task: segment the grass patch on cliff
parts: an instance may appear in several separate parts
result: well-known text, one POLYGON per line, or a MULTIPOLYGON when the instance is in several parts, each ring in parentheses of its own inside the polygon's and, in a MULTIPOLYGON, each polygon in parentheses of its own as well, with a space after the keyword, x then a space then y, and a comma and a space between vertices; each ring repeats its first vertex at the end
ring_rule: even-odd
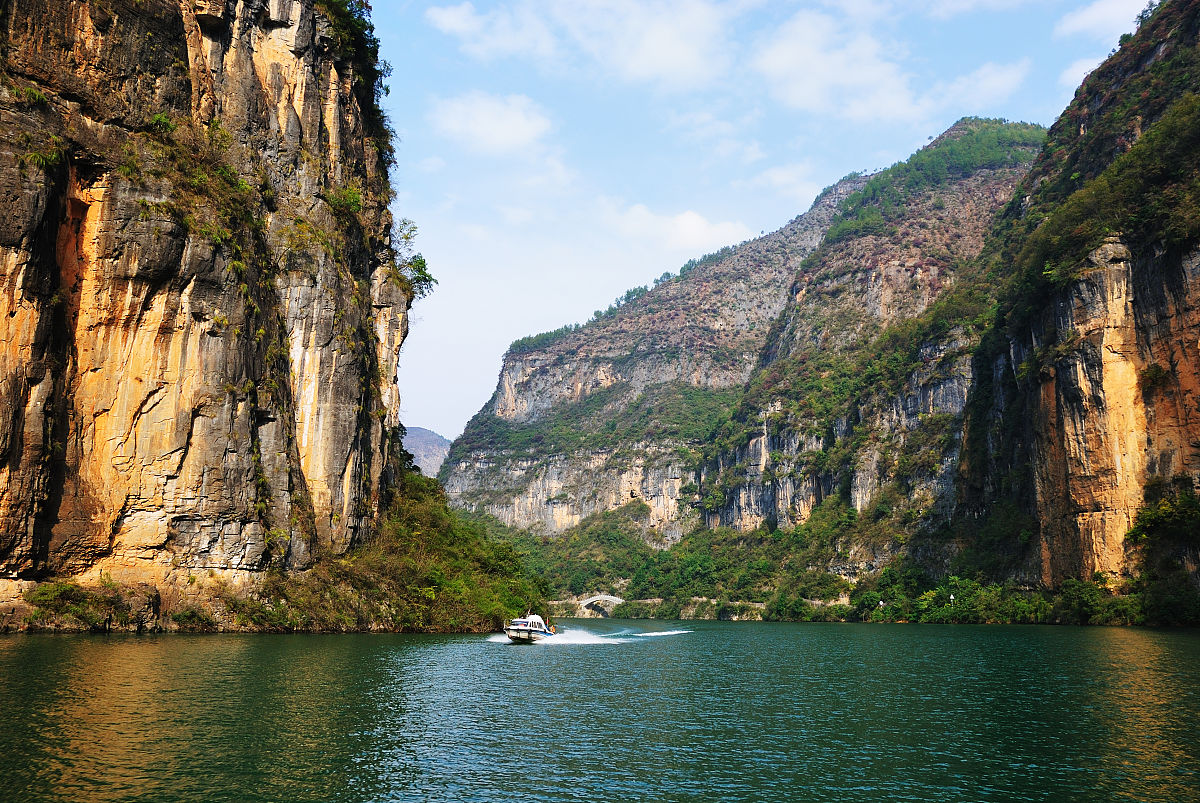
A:
POLYGON ((254 595, 224 594, 224 601, 239 624, 263 630, 298 631, 490 632, 499 628, 503 621, 530 609, 541 610, 545 590, 525 569, 511 545, 488 538, 487 529, 449 509, 443 491, 435 480, 407 472, 400 479, 378 535, 368 543, 343 556, 321 558, 311 570, 300 574, 271 573, 254 595))
POLYGON ((157 592, 150 587, 140 588, 125 587, 104 579, 98 587, 86 588, 70 580, 49 580, 30 589, 23 594, 24 600, 34 607, 34 611, 26 618, 25 625, 31 630, 55 630, 104 632, 114 629, 132 629, 157 628, 156 618, 158 606, 157 592))

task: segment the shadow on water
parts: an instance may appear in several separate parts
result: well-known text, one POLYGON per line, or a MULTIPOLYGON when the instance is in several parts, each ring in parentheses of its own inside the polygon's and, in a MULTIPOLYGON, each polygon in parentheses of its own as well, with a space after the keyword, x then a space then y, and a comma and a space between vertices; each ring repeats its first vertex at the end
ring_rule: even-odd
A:
POLYGON ((0 768, 8 800, 183 801, 634 800, 1200 800, 1200 633, 1096 628, 845 625, 567 620, 557 641, 515 646, 488 636, 433 637, 380 635, 149 637, 32 636, 0 638, 0 768))

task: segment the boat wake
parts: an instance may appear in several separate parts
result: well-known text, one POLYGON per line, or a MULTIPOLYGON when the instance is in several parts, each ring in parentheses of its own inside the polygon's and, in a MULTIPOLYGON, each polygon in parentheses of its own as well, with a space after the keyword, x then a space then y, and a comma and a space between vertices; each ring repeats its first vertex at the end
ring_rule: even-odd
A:
MULTIPOLYGON (((694 632, 690 630, 677 630, 646 632, 640 632, 628 630, 607 634, 602 634, 580 629, 566 629, 538 641, 534 644, 545 646, 568 645, 604 645, 632 643, 646 638, 681 635, 694 632)), ((486 639, 492 643, 510 643, 510 639, 505 634, 493 634, 486 639)))

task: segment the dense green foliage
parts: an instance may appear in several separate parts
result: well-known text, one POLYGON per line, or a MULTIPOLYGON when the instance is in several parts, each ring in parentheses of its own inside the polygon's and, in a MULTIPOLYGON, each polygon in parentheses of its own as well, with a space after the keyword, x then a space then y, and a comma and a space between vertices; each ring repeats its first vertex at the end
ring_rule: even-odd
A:
POLYGON ((1103 581, 1066 580, 1056 592, 1021 589, 1013 583, 988 583, 951 575, 935 585, 917 570, 887 568, 869 580, 859 584, 851 597, 854 618, 860 621, 944 623, 998 623, 1023 624, 1038 623, 1127 625, 1141 623, 1143 619, 1137 597, 1112 594, 1103 581))
POLYGON ((540 419, 522 423, 511 422, 483 411, 471 419, 462 436, 455 441, 445 464, 449 466, 477 451, 540 455, 585 448, 609 448, 615 443, 632 443, 649 438, 667 438, 687 442, 697 442, 707 438, 713 429, 728 413, 739 393, 736 389, 708 390, 680 383, 668 383, 649 387, 621 408, 620 416, 604 414, 609 406, 622 403, 631 393, 627 383, 616 383, 589 394, 577 402, 558 405, 540 419))
POLYGON ((982 170, 1014 166, 1030 158, 1030 150, 1041 146, 1046 134, 1045 129, 1037 125, 967 117, 956 125, 957 131, 871 178, 862 189, 850 195, 842 204, 825 237, 825 243, 833 243, 853 237, 886 232, 890 222, 904 213, 907 200, 950 181, 962 179, 982 170))
POLYGON ((42 583, 25 592, 24 599, 36 608, 27 623, 35 629, 40 627, 61 626, 69 628, 80 627, 92 630, 105 630, 114 625, 123 626, 128 624, 133 614, 121 591, 113 583, 99 589, 86 589, 71 581, 60 580, 42 583))
POLYGON ((529 568, 547 581, 549 593, 560 597, 596 593, 614 593, 629 599, 664 598, 677 607, 696 596, 750 603, 766 604, 778 592, 829 599, 848 589, 844 580, 807 567, 837 554, 829 539, 834 515, 818 515, 794 532, 743 533, 726 529, 699 529, 665 550, 650 546, 661 539, 648 523, 649 507, 636 500, 617 510, 592 516, 561 537, 543 537, 510 530, 505 536, 524 557, 529 568))
POLYGON ((568 335, 581 329, 582 325, 578 323, 564 325, 564 326, 554 330, 526 336, 519 338, 511 343, 506 352, 511 355, 523 354, 540 349, 560 340, 568 335))
POLYGON ((364 117, 364 129, 385 164, 390 165, 394 160, 393 131, 380 105, 380 99, 389 92, 384 81, 391 73, 391 66, 379 57, 379 44, 371 18, 371 7, 368 0, 317 0, 316 8, 330 23, 338 54, 342 60, 352 65, 355 73, 354 90, 364 117))
POLYGON ((498 629, 502 622, 531 608, 539 611, 545 592, 536 580, 526 574, 512 546, 489 539, 486 529, 450 510, 438 482, 409 471, 401 476, 379 534, 370 542, 341 557, 322 557, 310 571, 302 574, 271 573, 259 592, 249 597, 229 592, 223 598, 239 623, 266 630, 381 630, 415 632, 486 631, 498 629))
POLYGON ((1141 139, 1096 177, 1052 210, 1025 242, 1016 260, 1027 282, 1063 284, 1074 279, 1085 265, 1087 253, 1098 246, 1106 235, 1119 233, 1130 245, 1154 245, 1178 250, 1200 239, 1200 95, 1188 94, 1182 97, 1141 139))
POLYGON ((1161 481, 1151 483, 1147 488, 1147 503, 1140 512, 1128 538, 1140 551, 1141 573, 1135 585, 1143 602, 1146 619, 1151 622, 1165 624, 1200 624, 1200 587, 1198 579, 1188 567, 1200 564, 1200 498, 1194 493, 1190 477, 1182 476, 1172 483, 1161 481))
MULTIPOLYGON (((851 621, 940 623, 1183 624, 1200 622, 1200 597, 1193 586, 1172 574, 1155 579, 1152 571, 1115 589, 1103 575, 1089 581, 1067 580, 1057 590, 1033 590, 1008 582, 988 582, 980 577, 953 574, 937 582, 917 567, 901 562, 853 584, 816 567, 836 559, 859 517, 834 499, 819 507, 807 523, 790 531, 742 533, 723 529, 695 531, 667 550, 651 547, 658 536, 648 524, 649 508, 636 500, 617 510, 591 517, 562 537, 541 537, 491 524, 495 536, 510 542, 532 570, 546 579, 548 595, 563 598, 610 592, 628 600, 615 608, 612 615, 631 618, 730 617, 758 616, 773 621, 851 621), (850 604, 835 602, 846 593, 850 604)), ((1184 533, 1194 548, 1200 533, 1200 502, 1182 495, 1145 512, 1139 522, 1154 540, 1184 533)))

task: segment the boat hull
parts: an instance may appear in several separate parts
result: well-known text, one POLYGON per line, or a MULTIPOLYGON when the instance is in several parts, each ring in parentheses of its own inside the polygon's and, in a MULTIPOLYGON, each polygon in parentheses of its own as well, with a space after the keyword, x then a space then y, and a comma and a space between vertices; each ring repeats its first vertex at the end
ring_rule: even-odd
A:
POLYGON ((545 632, 523 628, 514 628, 510 627, 503 630, 513 643, 533 643, 547 638, 550 634, 545 632))

